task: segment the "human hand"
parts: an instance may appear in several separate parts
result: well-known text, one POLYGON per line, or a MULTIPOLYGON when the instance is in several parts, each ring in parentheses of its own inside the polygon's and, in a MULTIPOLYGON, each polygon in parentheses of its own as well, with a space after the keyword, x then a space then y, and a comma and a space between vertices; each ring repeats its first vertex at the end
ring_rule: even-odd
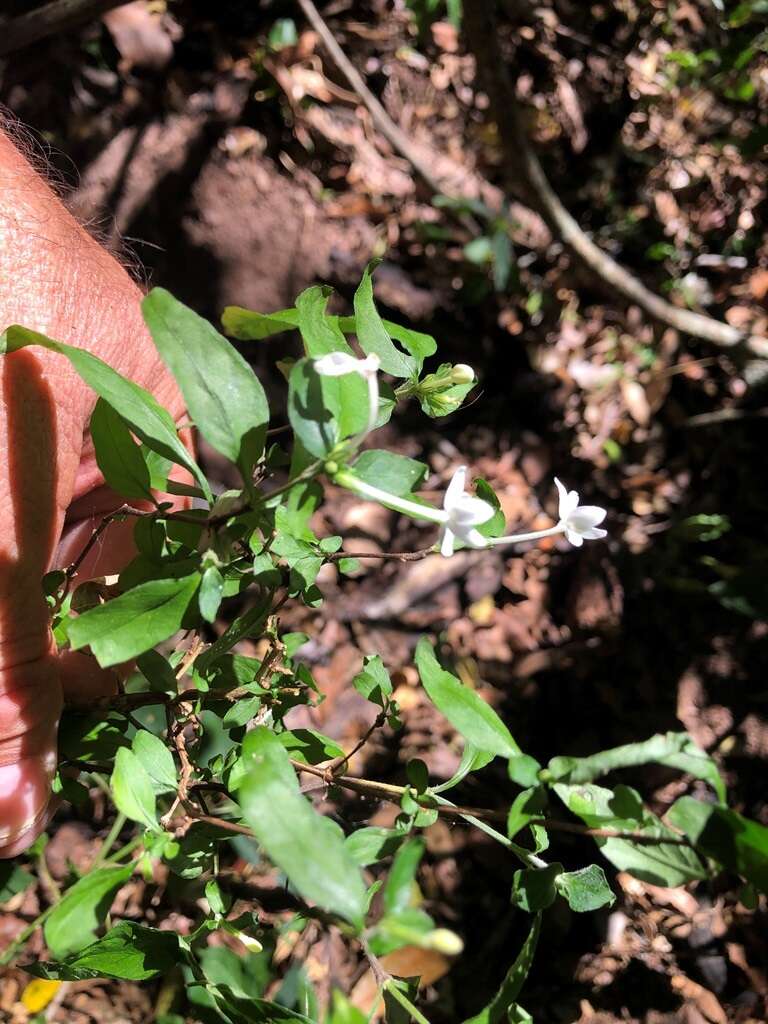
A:
MULTIPOLYGON (((86 430, 96 398, 60 355, 35 348, 0 358, 0 858, 18 854, 43 831, 51 815, 50 788, 56 765, 56 733, 63 691, 94 693, 114 686, 115 675, 101 671, 90 656, 74 653, 56 656, 40 579, 51 567, 71 564, 83 550, 96 522, 123 502, 105 487, 86 430)), ((15 322, 91 351, 148 390, 178 418, 184 410, 180 395, 158 356, 140 314, 140 292, 123 268, 74 221, 55 194, 0 130, 0 331, 15 322)), ((132 523, 113 523, 79 569, 80 580, 117 572, 132 556, 132 523)))

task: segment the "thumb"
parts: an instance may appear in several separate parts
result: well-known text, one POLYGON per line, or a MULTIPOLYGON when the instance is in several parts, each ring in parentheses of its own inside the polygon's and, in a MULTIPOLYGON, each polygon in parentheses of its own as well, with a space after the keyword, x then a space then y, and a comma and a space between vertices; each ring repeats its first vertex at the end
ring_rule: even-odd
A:
POLYGON ((40 584, 61 531, 63 511, 73 485, 82 438, 77 415, 55 402, 45 359, 24 351, 4 357, 0 363, 0 449, 0 503, 0 856, 11 856, 27 846, 47 824, 51 781, 56 767, 56 730, 61 707, 61 691, 49 627, 48 611, 40 584))

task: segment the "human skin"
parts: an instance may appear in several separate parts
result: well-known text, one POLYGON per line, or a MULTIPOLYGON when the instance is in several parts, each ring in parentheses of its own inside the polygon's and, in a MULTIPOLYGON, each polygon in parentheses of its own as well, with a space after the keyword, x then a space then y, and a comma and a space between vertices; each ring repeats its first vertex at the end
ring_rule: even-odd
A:
MULTIPOLYGON (((32 347, 0 358, 0 858, 19 854, 45 827, 51 815, 50 786, 56 763, 56 733, 63 691, 92 692, 114 685, 114 676, 100 671, 90 656, 74 653, 59 657, 55 652, 40 578, 53 566, 67 566, 82 550, 96 522, 123 502, 104 486, 86 429, 97 396, 85 386, 62 355, 32 347)), ((140 314, 141 293, 124 268, 83 230, 6 134, 0 128, 0 331, 16 323, 89 350, 149 391, 178 419, 184 410, 180 395, 158 356, 140 314)), ((115 573, 132 555, 131 523, 112 524, 80 570, 79 579, 115 573)))

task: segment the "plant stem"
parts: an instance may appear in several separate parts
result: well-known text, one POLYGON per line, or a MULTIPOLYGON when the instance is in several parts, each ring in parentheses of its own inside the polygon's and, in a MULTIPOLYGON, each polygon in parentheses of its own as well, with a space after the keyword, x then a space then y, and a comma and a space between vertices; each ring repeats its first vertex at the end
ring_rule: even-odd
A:
POLYGON ((428 505, 424 505, 392 494, 363 481, 347 470, 341 470, 332 477, 334 482, 357 494, 377 502, 413 518, 424 519, 442 525, 448 520, 447 512, 428 505))
POLYGON ((382 989, 387 991, 411 1016, 411 1018, 419 1024, 431 1024, 428 1020, 411 1002, 398 986, 395 979, 390 978, 383 984, 382 989))
POLYGON ((488 546, 492 546, 509 544, 541 539, 550 536, 554 536, 565 532, 565 527, 559 523, 555 526, 547 529, 516 535, 509 535, 496 538, 488 538, 487 542, 488 546))
POLYGON ((90 868, 91 871, 96 869, 103 864, 119 835, 126 822, 126 816, 120 811, 116 817, 90 868))

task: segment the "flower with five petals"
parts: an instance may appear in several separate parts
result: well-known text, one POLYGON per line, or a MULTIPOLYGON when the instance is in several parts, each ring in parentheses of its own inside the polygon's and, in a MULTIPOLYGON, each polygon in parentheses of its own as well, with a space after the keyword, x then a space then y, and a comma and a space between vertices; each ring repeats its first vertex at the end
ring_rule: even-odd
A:
POLYGON ((488 546, 488 540, 476 528, 487 522, 493 517, 495 510, 488 502, 465 492, 467 466, 460 466, 455 472, 446 490, 443 502, 443 510, 446 516, 440 537, 440 552, 446 558, 453 554, 456 539, 473 548, 483 548, 488 546))
POLYGON ((607 530, 599 528, 606 516, 606 510, 598 506, 579 506, 579 494, 574 491, 568 491, 556 477, 555 482, 559 495, 558 524, 568 540, 573 546, 580 547, 585 539, 603 539, 607 534, 607 530))

